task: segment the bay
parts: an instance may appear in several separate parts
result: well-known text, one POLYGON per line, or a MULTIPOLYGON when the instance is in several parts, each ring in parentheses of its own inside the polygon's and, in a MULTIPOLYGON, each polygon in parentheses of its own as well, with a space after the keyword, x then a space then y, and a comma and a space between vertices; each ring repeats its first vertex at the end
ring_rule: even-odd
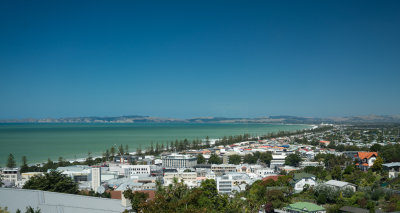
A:
POLYGON ((88 152, 92 152, 92 156, 102 155, 100 154, 114 145, 127 144, 129 147, 129 151, 135 151, 140 145, 143 149, 152 143, 164 143, 177 140, 182 140, 186 138, 190 140, 196 139, 213 138, 221 138, 224 136, 233 136, 247 133, 253 136, 258 136, 280 131, 293 131, 310 128, 309 125, 264 124, 232 124, 190 123, 144 123, 122 124, 45 124, 30 123, 32 124, 0 124, 0 167, 4 166, 10 153, 14 155, 19 165, 23 155, 27 156, 29 164, 43 162, 49 158, 56 161, 60 156, 65 159, 74 160, 87 157, 88 152))

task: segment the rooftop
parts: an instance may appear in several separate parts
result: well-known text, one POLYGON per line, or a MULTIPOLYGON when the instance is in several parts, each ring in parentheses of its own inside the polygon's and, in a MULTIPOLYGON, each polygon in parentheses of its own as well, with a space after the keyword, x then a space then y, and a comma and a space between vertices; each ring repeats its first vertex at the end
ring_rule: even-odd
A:
POLYGON ((71 213, 91 213, 122 212, 125 208, 121 205, 121 201, 112 199, 101 198, 69 194, 68 194, 35 190, 31 190, 8 188, 0 188, 0 194, 1 202, 7 205, 9 212, 16 212, 18 209, 23 210, 29 206, 40 209, 42 213, 52 213, 56 212, 71 213))
POLYGON ((295 210, 299 212, 311 212, 324 211, 325 209, 326 208, 317 205, 313 203, 305 202, 296 202, 298 203, 291 204, 287 207, 286 208, 288 209, 295 210))

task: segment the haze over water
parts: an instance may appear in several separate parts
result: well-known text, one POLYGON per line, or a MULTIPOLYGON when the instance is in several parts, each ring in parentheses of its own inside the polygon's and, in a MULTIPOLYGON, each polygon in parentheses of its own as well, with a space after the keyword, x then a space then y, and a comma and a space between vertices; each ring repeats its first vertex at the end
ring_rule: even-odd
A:
POLYGON ((0 124, 0 165, 4 167, 8 154, 12 153, 15 157, 19 166, 22 156, 27 156, 29 164, 43 162, 49 158, 56 161, 60 156, 66 159, 72 160, 87 157, 87 153, 91 152, 93 156, 99 155, 114 144, 128 144, 130 152, 135 151, 137 147, 141 144, 142 148, 149 146, 151 142, 156 143, 163 143, 177 140, 182 140, 186 138, 190 140, 197 139, 202 139, 208 136, 211 138, 221 138, 224 136, 233 136, 247 133, 253 136, 257 136, 280 131, 294 131, 309 128, 309 125, 260 124, 182 124, 170 123, 166 124, 154 123, 146 123, 142 124, 0 124))

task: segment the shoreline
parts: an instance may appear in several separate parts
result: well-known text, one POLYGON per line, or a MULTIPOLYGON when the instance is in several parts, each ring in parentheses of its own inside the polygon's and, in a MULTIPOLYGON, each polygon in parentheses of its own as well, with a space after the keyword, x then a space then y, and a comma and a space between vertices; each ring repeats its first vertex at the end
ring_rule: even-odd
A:
MULTIPOLYGON (((135 135, 120 135, 124 133, 122 132, 112 133, 110 142, 103 142, 109 140, 106 138, 98 138, 104 140, 99 143, 93 143, 92 148, 95 144, 98 147, 103 147, 104 150, 92 151, 91 152, 93 158, 102 157, 102 153, 109 149, 113 143, 118 144, 128 144, 131 152, 136 151, 137 147, 142 147, 142 151, 143 150, 150 146, 151 142, 152 141, 154 145, 159 144, 164 144, 164 146, 172 141, 179 140, 183 140, 185 136, 190 142, 193 140, 203 140, 207 137, 196 137, 195 134, 202 135, 210 135, 212 139, 221 139, 225 136, 227 137, 232 136, 236 136, 245 134, 249 134, 254 137, 259 136, 265 136, 272 133, 274 134, 278 133, 282 131, 289 132, 294 132, 298 131, 311 130, 318 126, 307 124, 259 124, 261 123, 250 124, 255 128, 246 128, 242 129, 237 127, 233 129, 230 129, 229 124, 225 123, 217 123, 216 126, 221 126, 221 130, 214 131, 212 126, 208 127, 208 125, 214 125, 216 124, 204 123, 191 123, 195 125, 193 126, 202 125, 206 126, 205 128, 195 129, 190 128, 191 124, 187 129, 187 123, 181 123, 182 128, 177 130, 183 133, 180 139, 178 135, 176 135, 168 138, 163 137, 166 133, 161 133, 161 136, 157 140, 150 140, 137 143, 125 143, 132 139, 127 139, 127 137, 134 139, 133 142, 138 141, 135 135), (285 126, 295 126, 299 126, 298 129, 285 129, 285 126), (115 141, 116 137, 126 137, 122 140, 118 139, 115 141), (222 135, 220 137, 212 137, 216 134, 222 135), (187 130, 193 135, 188 136, 187 130), (226 135, 223 135, 224 129, 226 129, 226 135), (269 129, 270 125, 273 127, 277 127, 269 129), (222 133, 215 133, 222 130, 222 133), (204 132, 210 130, 210 133, 204 132), (263 128, 263 125, 268 128, 263 128), (192 133, 197 131, 197 133, 192 133), (229 133, 234 133, 230 135, 229 133), (224 127, 225 125, 229 126, 224 127)), ((91 143, 83 143, 84 146, 77 152, 70 152, 70 154, 53 154, 53 156, 42 157, 43 160, 31 160, 30 155, 28 154, 16 154, 11 151, 17 161, 17 164, 20 165, 20 158, 25 155, 28 159, 28 165, 34 165, 46 163, 49 157, 53 162, 58 162, 58 157, 62 157, 66 161, 76 161, 80 162, 84 161, 87 157, 88 150, 94 150, 89 147, 91 143)), ((54 130, 58 132, 52 134, 54 139, 50 140, 57 140, 58 137, 65 139, 65 137, 69 137, 69 125, 71 124, 66 124, 67 128, 59 128, 58 129, 59 125, 65 125, 56 122, 54 130), (57 131, 65 131, 62 135, 57 131)), ((154 126, 159 127, 168 132, 169 134, 169 128, 163 128, 165 127, 162 123, 154 126)), ((107 130, 107 126, 103 126, 100 124, 100 129, 95 128, 96 132, 97 131, 107 130)), ((51 124, 31 124, 31 123, 27 126, 45 125, 44 128, 47 128, 47 125, 53 126, 51 124)), ((139 129, 140 134, 145 135, 151 133, 150 129, 147 129, 147 132, 143 132, 139 129)), ((233 123, 233 126, 240 126, 244 125, 244 128, 247 123, 233 123)), ((132 125, 146 128, 150 126, 153 127, 152 124, 147 123, 150 125, 132 125)), ((28 130, 37 134, 35 129, 28 130)), ((81 137, 84 139, 85 135, 80 135, 75 138, 81 137)), ((88 125, 88 129, 92 124, 83 124, 84 126, 88 125)), ((79 143, 75 143, 74 146, 80 146, 79 143)), ((5 153, 3 153, 4 161, 6 158, 5 153)), ((18 126, 15 131, 19 131, 19 127, 18 126)), ((62 144, 62 140, 58 143, 62 144)), ((109 125, 114 127, 114 124, 109 125)), ((126 126, 131 126, 128 123, 126 126)), ((91 141, 96 140, 94 139, 90 139, 91 141)), ((94 131, 92 129, 87 131, 94 131)), ((18 134, 25 134, 23 132, 18 134)), ((89 135, 94 133, 90 132, 89 135)), ((37 156, 32 159, 38 158, 37 156)), ((12 123, 11 126, 15 126, 12 123)), ((73 136, 72 138, 67 140, 72 140, 73 136)), ((24 130, 23 126, 21 129, 24 130)), ((97 126, 96 124, 92 126, 97 126)), ((122 126, 125 126, 123 123, 122 126)), ((180 124, 174 123, 178 125, 180 124)), ((45 154, 41 155, 45 156, 45 154)))

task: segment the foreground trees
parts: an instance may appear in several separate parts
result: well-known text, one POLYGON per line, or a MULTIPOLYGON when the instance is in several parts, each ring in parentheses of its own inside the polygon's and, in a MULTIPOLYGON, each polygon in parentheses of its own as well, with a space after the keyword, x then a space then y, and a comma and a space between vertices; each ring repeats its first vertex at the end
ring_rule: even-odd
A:
POLYGON ((71 178, 64 175, 59 172, 55 171, 51 171, 51 172, 45 174, 41 176, 35 176, 26 182, 23 188, 26 189, 30 189, 57 192, 75 194, 78 192, 78 184, 74 182, 71 178))

